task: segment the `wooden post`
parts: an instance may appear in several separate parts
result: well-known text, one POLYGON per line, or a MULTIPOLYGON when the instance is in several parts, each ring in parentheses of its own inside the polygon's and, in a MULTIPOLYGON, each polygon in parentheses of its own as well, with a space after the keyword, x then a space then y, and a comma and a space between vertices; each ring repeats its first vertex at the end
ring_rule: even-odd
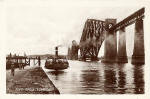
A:
POLYGON ((30 57, 29 59, 29 67, 30 65, 30 57))

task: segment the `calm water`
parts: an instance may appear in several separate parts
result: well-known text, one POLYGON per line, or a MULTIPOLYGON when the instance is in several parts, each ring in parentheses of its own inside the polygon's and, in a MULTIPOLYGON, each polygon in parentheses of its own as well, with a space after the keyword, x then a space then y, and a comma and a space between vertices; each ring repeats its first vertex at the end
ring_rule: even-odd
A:
POLYGON ((70 59, 69 63, 70 67, 67 69, 63 71, 54 71, 46 69, 44 69, 48 75, 49 77, 58 89, 59 90, 61 94, 140 94, 144 93, 144 72, 143 70, 144 66, 139 66, 131 65, 130 62, 126 64, 107 64, 99 62, 89 62, 75 61, 71 61, 70 59))

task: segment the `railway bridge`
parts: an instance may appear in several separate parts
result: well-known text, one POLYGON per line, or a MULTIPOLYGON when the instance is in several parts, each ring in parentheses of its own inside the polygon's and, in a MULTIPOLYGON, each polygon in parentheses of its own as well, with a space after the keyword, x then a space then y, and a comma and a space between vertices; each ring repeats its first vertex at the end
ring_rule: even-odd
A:
POLYGON ((90 58, 92 62, 93 61, 98 60, 98 54, 101 46, 104 41, 104 56, 102 60, 102 62, 113 62, 126 63, 128 62, 126 50, 126 27, 130 26, 131 24, 135 24, 134 43, 134 48, 132 58, 132 64, 145 64, 145 60, 144 43, 144 32, 143 23, 145 8, 142 8, 137 11, 129 16, 118 23, 117 24, 117 19, 105 19, 105 21, 92 19, 88 19, 85 23, 85 24, 82 35, 81 37, 79 46, 81 58, 83 60, 87 60, 85 59, 90 58), (117 37, 116 32, 119 31, 119 38, 118 51, 117 48, 117 37))

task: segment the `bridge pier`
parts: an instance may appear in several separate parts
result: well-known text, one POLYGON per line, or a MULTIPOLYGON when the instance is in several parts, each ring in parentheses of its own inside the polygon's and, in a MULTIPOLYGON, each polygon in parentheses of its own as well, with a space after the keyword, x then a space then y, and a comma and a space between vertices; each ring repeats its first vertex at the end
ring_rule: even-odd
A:
POLYGON ((71 60, 78 60, 78 48, 79 50, 78 46, 73 45, 71 49, 71 60))
POLYGON ((120 29, 119 32, 119 40, 118 51, 117 62, 120 63, 127 63, 128 61, 126 50, 126 37, 125 28, 124 27, 120 29))
POLYGON ((70 61, 71 57, 71 48, 69 46, 68 51, 68 55, 67 57, 70 61))
POLYGON ((104 59, 101 61, 104 62, 109 63, 116 62, 117 50, 117 36, 115 32, 116 31, 109 31, 110 28, 116 24, 116 19, 106 19, 105 21, 106 25, 105 29, 106 28, 105 38, 104 53, 104 59))
POLYGON ((145 64, 145 59, 144 44, 144 34, 143 23, 143 19, 141 18, 137 20, 135 24, 135 31, 134 44, 134 48, 132 58, 132 64, 145 64))
POLYGON ((78 56, 79 44, 78 46, 75 40, 74 41, 73 39, 71 48, 68 48, 68 59, 73 60, 78 60, 78 56))

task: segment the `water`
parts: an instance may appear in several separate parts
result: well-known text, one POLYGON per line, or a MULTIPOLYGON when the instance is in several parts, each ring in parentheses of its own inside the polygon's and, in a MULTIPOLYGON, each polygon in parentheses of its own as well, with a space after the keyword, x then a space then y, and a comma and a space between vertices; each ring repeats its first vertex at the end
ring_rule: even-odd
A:
POLYGON ((72 61, 70 60, 69 62, 69 66, 71 66, 67 69, 62 71, 56 71, 45 69, 44 69, 49 77, 52 81, 56 87, 57 87, 61 94, 143 94, 144 92, 144 72, 143 70, 144 66, 139 66, 131 65, 130 62, 126 64, 107 64, 99 62, 88 62, 76 61, 72 61))

